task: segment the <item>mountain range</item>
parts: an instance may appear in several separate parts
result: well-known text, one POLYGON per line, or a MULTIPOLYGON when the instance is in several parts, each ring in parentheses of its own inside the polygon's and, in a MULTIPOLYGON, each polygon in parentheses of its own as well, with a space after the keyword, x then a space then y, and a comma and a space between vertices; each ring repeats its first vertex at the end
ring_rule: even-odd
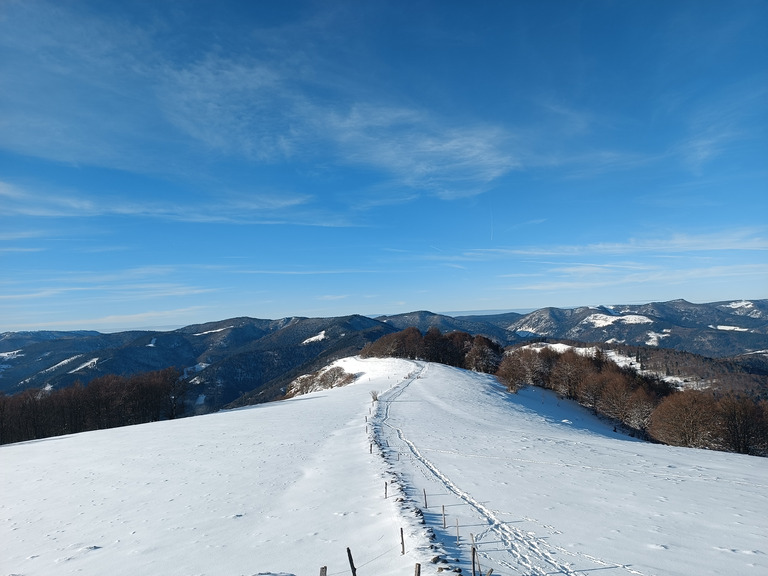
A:
POLYGON ((568 308, 543 308, 527 314, 515 313, 451 316, 422 311, 372 318, 360 315, 326 318, 295 317, 271 320, 242 317, 184 327, 173 331, 130 331, 105 334, 93 331, 62 331, 8 332, 0 334, 0 392, 12 393, 31 388, 60 388, 109 374, 130 375, 174 366, 182 372, 196 413, 208 412, 227 405, 243 405, 278 398, 294 378, 321 368, 333 360, 357 354, 365 344, 382 336, 412 326, 424 332, 434 326, 444 333, 457 330, 486 336, 505 346, 540 338, 669 348, 715 358, 744 356, 768 360, 768 299, 695 304, 682 300, 647 304, 568 308))

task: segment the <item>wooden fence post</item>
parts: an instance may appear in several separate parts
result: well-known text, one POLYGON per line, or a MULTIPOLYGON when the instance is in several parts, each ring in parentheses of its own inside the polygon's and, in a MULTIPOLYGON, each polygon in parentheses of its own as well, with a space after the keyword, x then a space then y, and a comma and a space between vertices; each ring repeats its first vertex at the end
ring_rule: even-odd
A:
POLYGON ((426 491, 427 490, 423 489, 424 499, 424 506, 426 510, 428 508, 427 499, 426 491))
POLYGON ((470 533, 471 543, 473 552, 473 556, 476 558, 477 564, 477 569, 481 576, 482 576, 482 569, 480 565, 479 557, 476 552, 476 544, 473 533, 470 533))
POLYGON ((385 495, 385 499, 387 499, 388 493, 388 484, 385 480, 385 489, 384 491, 385 495))
POLYGON ((457 546, 459 546, 460 537, 459 532, 459 521, 457 517, 456 519, 456 530, 457 546))
POLYGON ((320 570, 320 576, 327 576, 327 566, 323 566, 320 570))
POLYGON ((403 529, 401 526, 400 530, 401 544, 401 555, 405 555, 405 546, 403 529))
POLYGON ((416 563, 415 565, 415 569, 414 576, 420 576, 421 572, 421 567, 419 563, 416 563))
POLYGON ((471 550, 472 570, 472 576, 476 576, 475 566, 476 558, 476 550, 474 546, 472 546, 471 550))
POLYGON ((443 529, 447 528, 446 527, 446 522, 445 505, 442 505, 442 513, 443 529))
POLYGON ((352 576, 357 576, 356 574, 356 570, 351 552, 349 547, 347 547, 347 553, 350 566, 352 574, 352 576))

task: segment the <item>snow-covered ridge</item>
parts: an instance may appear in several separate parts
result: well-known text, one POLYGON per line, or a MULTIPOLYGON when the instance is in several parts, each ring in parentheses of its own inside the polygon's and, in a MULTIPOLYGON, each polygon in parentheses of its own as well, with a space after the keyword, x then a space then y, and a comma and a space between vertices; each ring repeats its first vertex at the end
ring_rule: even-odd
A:
POLYGON ((596 313, 588 316, 581 321, 582 324, 592 324, 594 327, 599 328, 611 325, 615 323, 638 324, 652 323, 654 320, 642 315, 633 315, 633 314, 617 316, 596 313))
POLYGON ((314 342, 318 342, 323 340, 326 339, 326 334, 325 329, 318 334, 303 341, 301 344, 304 345, 314 342))

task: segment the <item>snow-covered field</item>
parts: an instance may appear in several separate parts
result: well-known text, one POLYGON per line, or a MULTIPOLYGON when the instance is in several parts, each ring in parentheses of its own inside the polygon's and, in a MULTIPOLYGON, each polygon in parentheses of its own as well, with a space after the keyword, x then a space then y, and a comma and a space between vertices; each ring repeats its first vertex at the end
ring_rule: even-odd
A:
POLYGON ((483 573, 492 567, 495 574, 649 575, 768 574, 768 459, 646 444, 621 435, 580 408, 534 387, 511 396, 490 377, 428 363, 350 358, 337 363, 359 377, 354 384, 281 402, 194 418, 0 446, 0 575, 252 575, 261 573, 311 575, 328 566, 328 575, 351 574, 346 549, 350 547, 359 576, 410 574, 418 561, 424 574, 435 574, 442 568, 470 570, 470 542, 474 537, 483 573), (372 405, 370 389, 380 392, 379 402, 372 405), (400 528, 404 528, 405 555, 401 554, 400 528))

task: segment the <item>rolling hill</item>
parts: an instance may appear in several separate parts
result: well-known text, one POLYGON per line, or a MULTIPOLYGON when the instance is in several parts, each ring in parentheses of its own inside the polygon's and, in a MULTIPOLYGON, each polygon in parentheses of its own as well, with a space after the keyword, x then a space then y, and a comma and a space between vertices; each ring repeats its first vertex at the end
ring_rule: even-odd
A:
POLYGON ((0 446, 3 490, 0 495, 0 552, 4 573, 34 576, 163 574, 167 575, 307 575, 326 567, 329 575, 350 574, 348 549, 360 575, 394 576, 413 572, 415 563, 421 563, 422 574, 469 572, 473 541, 483 573, 585 576, 598 573, 607 576, 759 575, 768 571, 768 484, 768 459, 650 444, 622 435, 586 411, 544 390, 530 387, 511 395, 491 377, 440 365, 406 360, 345 358, 334 364, 355 377, 355 382, 339 389, 321 390, 289 400, 203 416, 0 446), (372 403, 371 389, 378 391, 378 402, 372 403))

